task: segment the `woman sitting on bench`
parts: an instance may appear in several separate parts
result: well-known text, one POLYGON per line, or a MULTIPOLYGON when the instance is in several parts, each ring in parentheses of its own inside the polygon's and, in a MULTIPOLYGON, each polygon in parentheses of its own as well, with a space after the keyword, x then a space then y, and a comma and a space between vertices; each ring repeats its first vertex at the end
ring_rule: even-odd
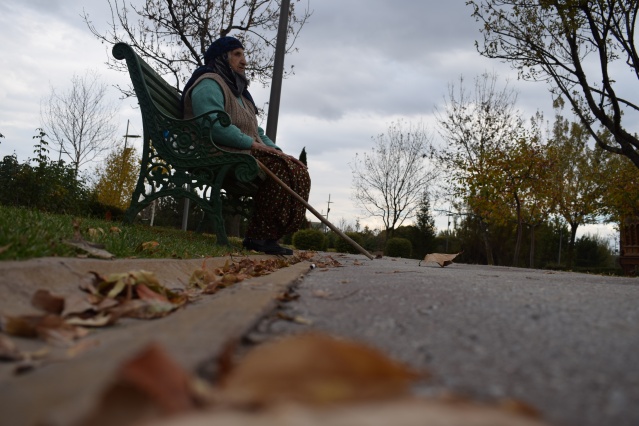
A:
MULTIPOLYGON (((184 111, 184 118, 190 118, 214 110, 224 110, 230 115, 232 125, 224 127, 217 123, 210 130, 212 139, 226 150, 248 152, 262 163, 294 191, 307 201, 310 190, 310 178, 306 166, 294 157, 284 154, 280 148, 266 136, 263 130, 258 126, 256 105, 247 89, 249 84, 245 74, 246 62, 243 45, 238 39, 226 36, 217 40, 209 47, 204 56, 205 65, 196 69, 183 91, 182 100, 184 111)), ((297 231, 305 218, 305 207, 272 179, 267 178, 261 185, 254 199, 254 212, 250 219, 243 244, 245 248, 269 254, 290 255, 292 250, 279 246, 278 241, 283 235, 297 231)))

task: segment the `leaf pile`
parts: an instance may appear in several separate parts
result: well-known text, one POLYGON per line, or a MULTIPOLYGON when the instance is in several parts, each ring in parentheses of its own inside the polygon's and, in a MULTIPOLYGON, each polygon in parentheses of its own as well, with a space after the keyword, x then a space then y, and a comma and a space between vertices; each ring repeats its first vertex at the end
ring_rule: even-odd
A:
POLYGON ((45 289, 38 290, 32 295, 31 304, 43 313, 32 315, 0 315, 0 329, 4 334, 0 334, 0 360, 11 361, 29 361, 46 356, 46 350, 30 353, 20 351, 8 336, 42 339, 49 344, 61 347, 70 347, 68 354, 75 354, 88 345, 77 346, 76 341, 88 335, 90 328, 110 326, 122 318, 153 319, 166 316, 202 295, 212 294, 226 287, 250 278, 266 275, 295 263, 312 258, 314 253, 302 252, 288 259, 274 258, 259 260, 244 258, 238 261, 227 260, 223 267, 208 269, 204 261, 202 267, 193 271, 185 289, 169 289, 162 285, 152 272, 141 270, 112 274, 105 276, 93 271, 91 282, 80 285, 82 291, 65 296, 55 295, 45 289))

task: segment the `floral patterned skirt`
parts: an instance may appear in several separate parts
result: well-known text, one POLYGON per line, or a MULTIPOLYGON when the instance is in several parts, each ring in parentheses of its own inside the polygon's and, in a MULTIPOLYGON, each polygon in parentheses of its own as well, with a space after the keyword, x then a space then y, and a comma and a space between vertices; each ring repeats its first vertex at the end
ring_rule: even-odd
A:
MULTIPOLYGON (((274 180, 267 176, 254 198, 254 210, 249 222, 246 234, 246 238, 259 239, 279 239, 286 234, 297 231, 305 219, 306 207, 291 195, 274 180)), ((285 155, 253 149, 250 153, 262 163, 290 188, 305 200, 308 200, 311 184, 310 177, 307 169, 294 162, 285 155)))

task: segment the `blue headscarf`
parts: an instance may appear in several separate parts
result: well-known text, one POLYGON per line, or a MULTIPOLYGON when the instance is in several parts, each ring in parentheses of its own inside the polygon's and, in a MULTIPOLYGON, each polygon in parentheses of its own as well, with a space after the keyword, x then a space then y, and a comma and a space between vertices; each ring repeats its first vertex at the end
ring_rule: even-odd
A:
POLYGON ((196 69, 190 79, 186 84, 182 93, 182 105, 184 105, 185 95, 198 78, 207 73, 215 73, 221 76, 232 92, 238 97, 241 95, 250 101, 253 106, 255 111, 257 111, 253 98, 247 89, 249 84, 245 76, 238 73, 232 70, 229 64, 227 53, 238 48, 245 49, 240 41, 234 37, 226 36, 219 39, 212 43, 205 53, 204 58, 204 65, 196 69))

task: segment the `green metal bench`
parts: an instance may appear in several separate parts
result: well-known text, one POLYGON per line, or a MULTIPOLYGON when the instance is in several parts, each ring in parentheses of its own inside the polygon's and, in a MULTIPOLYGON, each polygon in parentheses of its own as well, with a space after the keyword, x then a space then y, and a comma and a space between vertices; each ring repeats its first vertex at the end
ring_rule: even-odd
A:
POLYGON ((125 60, 140 108, 143 122, 143 148, 139 178, 125 217, 125 222, 132 223, 140 211, 159 198, 170 196, 175 197, 186 197, 196 203, 213 222, 218 244, 229 245, 222 214, 222 202, 237 205, 236 201, 256 193, 259 183, 266 177, 251 154, 226 151, 212 141, 208 130, 216 121, 225 126, 231 125, 230 118, 225 111, 214 111, 186 120, 182 119, 181 94, 143 61, 130 46, 124 43, 116 43, 111 52, 117 60, 125 60))

